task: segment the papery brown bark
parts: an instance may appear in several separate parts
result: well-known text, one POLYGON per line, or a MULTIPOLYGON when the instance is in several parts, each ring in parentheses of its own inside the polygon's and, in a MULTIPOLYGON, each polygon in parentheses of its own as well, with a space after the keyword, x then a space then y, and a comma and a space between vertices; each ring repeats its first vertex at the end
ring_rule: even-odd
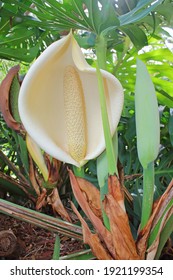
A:
POLYGON ((77 216, 81 223, 82 224, 83 236, 84 243, 89 245, 92 251, 94 256, 98 259, 103 260, 111 260, 112 258, 108 251, 105 249, 99 238, 98 234, 92 234, 87 224, 78 211, 72 202, 71 201, 71 206, 74 212, 77 216))
POLYGON ((12 67, 9 71, 7 75, 2 82, 0 86, 0 110, 2 113, 3 117, 5 121, 8 126, 9 127, 18 133, 22 134, 20 135, 25 135, 25 130, 22 124, 17 122, 16 121, 13 117, 10 110, 9 96, 10 92, 10 88, 13 80, 16 75, 18 75, 18 74, 20 67, 19 65, 12 67))
POLYGON ((113 197, 113 196, 108 194, 105 199, 105 210, 110 222, 110 229, 115 250, 117 258, 117 259, 122 260, 135 260, 139 259, 137 252, 135 243, 131 233, 127 214, 125 212, 119 204, 113 197))
POLYGON ((41 208, 46 206, 47 202, 46 200, 47 198, 47 191, 44 187, 43 189, 42 187, 41 192, 37 199, 36 206, 36 210, 40 210, 41 208))
POLYGON ((123 192, 123 196, 127 199, 131 206, 132 204, 133 206, 133 198, 129 191, 127 189, 124 185, 124 181, 126 176, 124 174, 124 170, 123 166, 118 158, 118 165, 117 163, 118 171, 118 176, 119 174, 118 178, 116 177, 118 179, 119 183, 121 186, 121 188, 123 192))
POLYGON ((38 183, 37 182, 35 174, 35 170, 34 166, 33 161, 29 153, 28 152, 29 162, 29 177, 33 187, 38 197, 39 195, 40 197, 40 187, 38 183))
POLYGON ((84 212, 90 220, 98 234, 101 241, 105 243, 105 247, 106 247, 113 258, 116 259, 116 256, 113 244, 112 239, 111 233, 106 229, 99 217, 96 216, 92 211, 88 203, 81 190, 78 182, 76 178, 71 170, 69 170, 69 174, 71 185, 73 190, 73 194, 74 194, 76 199, 84 212))
POLYGON ((114 199, 120 206, 125 212, 126 210, 125 211, 124 201, 124 194, 122 190, 122 188, 120 182, 117 177, 118 176, 112 175, 111 174, 108 178, 108 193, 112 195, 114 199))
POLYGON ((58 189, 56 188, 54 188, 51 193, 47 198, 47 201, 50 205, 51 203, 52 208, 54 212, 59 214, 62 218, 69 222, 71 222, 71 219, 68 213, 64 207, 64 205, 63 205, 61 200, 59 196, 58 189))
POLYGON ((112 236, 113 242, 117 257, 117 259, 132 260, 139 259, 136 248, 136 245, 133 238, 129 224, 128 216, 127 216, 124 204, 124 195, 122 190, 121 185, 118 179, 114 174, 113 176, 109 176, 108 181, 108 195, 105 196, 104 205, 105 211, 109 219, 110 225, 110 229, 112 236))
MULTIPOLYGON (((109 219, 110 225, 110 231, 104 226, 101 219, 93 213, 91 200, 95 200, 94 195, 94 188, 91 183, 89 191, 85 192, 89 184, 86 180, 82 180, 75 177, 71 170, 69 170, 69 174, 73 192, 78 202, 82 209, 90 220, 94 227, 97 233, 97 237, 95 237, 97 240, 99 237, 101 243, 105 249, 108 255, 110 255, 112 259, 136 260, 140 259, 139 255, 137 254, 136 245, 132 236, 129 224, 128 217, 125 210, 124 203, 124 195, 121 186, 120 182, 116 176, 109 176, 108 183, 108 189, 109 191, 105 198, 103 202, 104 209, 109 219), (85 186, 80 187, 80 181, 85 186)), ((103 259, 99 255, 99 248, 94 252, 98 259, 103 259)), ((87 239, 87 243, 91 245, 91 241, 87 239)), ((85 224, 85 234, 88 233, 85 224)), ((98 239, 96 243, 98 244, 98 239)))
POLYGON ((84 194, 87 201, 91 209, 95 215, 101 219, 102 219, 101 203, 100 200, 100 193, 98 189, 91 183, 82 178, 78 177, 76 177, 77 180, 80 188, 83 193, 84 194))
POLYGON ((49 178, 48 179, 49 183, 53 184, 56 183, 56 184, 60 181, 61 181, 60 173, 60 169, 62 164, 63 163, 58 160, 54 158, 50 158, 50 156, 49 155, 45 153, 45 157, 46 165, 48 169, 49 174, 49 178))

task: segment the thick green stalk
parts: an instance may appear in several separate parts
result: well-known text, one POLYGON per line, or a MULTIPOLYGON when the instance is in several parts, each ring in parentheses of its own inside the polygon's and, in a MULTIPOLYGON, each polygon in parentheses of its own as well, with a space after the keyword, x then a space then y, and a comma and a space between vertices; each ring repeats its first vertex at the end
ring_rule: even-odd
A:
MULTIPOLYGON (((77 167, 73 165, 73 171, 75 176, 78 177, 84 178, 85 176, 84 167, 83 166, 81 167, 77 167)), ((78 207, 78 203, 74 195, 72 197, 72 201, 76 208, 78 207)))
POLYGON ((106 70, 106 62, 107 44, 106 38, 101 34, 99 35, 98 35, 96 43, 96 48, 97 62, 100 69, 106 70))
POLYGON ((145 228, 144 227, 147 223, 149 219, 152 209, 153 203, 154 185, 154 162, 152 162, 148 164, 147 169, 146 167, 143 171, 143 193, 142 210, 141 225, 141 229, 145 228))
MULTIPOLYGON (((114 175, 115 173, 118 174, 117 170, 117 166, 113 145, 112 138, 109 121, 106 103, 105 90, 102 75, 100 69, 106 70, 106 58, 107 46, 107 42, 105 38, 101 33, 97 38, 96 50, 97 60, 97 66, 96 64, 99 92, 100 103, 101 111, 103 128, 105 141, 108 170, 109 175, 114 175)), ((108 230, 110 229, 110 225, 109 220, 102 206, 102 214, 105 226, 108 230)), ((101 200, 102 202, 104 196, 108 193, 108 187, 106 184, 106 188, 103 188, 103 186, 100 186, 100 194, 101 200)))
POLYGON ((108 172, 111 176, 118 172, 117 171, 117 166, 114 151, 113 145, 112 138, 108 116, 106 102, 105 92, 103 80, 100 69, 106 69, 106 57, 107 45, 105 37, 101 35, 99 35, 97 39, 96 49, 97 59, 97 73, 98 81, 99 93, 101 110, 103 127, 105 140, 107 158, 108 162, 108 172))
POLYGON ((82 167, 79 167, 73 166, 73 171, 75 175, 75 176, 84 178, 85 174, 83 165, 82 167))

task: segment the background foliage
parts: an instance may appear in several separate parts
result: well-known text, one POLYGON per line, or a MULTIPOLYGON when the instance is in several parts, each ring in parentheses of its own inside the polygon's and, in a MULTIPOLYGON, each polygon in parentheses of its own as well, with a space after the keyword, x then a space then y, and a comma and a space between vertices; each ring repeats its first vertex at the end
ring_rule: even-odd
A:
MULTIPOLYGON (((124 169, 125 179, 125 185, 134 198, 133 209, 128 203, 127 208, 132 218, 132 227, 135 236, 140 219, 142 190, 142 169, 137 156, 134 103, 134 90, 136 70, 136 57, 145 62, 154 83, 158 99, 161 124, 161 139, 159 155, 155 163, 155 198, 161 195, 169 183, 173 175, 173 87, 173 37, 171 28, 173 23, 173 0, 158 1, 144 0, 101 0, 97 1, 87 0, 48 0, 44 1, 40 0, 2 0, 0 4, 0 75, 1 81, 11 66, 20 63, 21 67, 20 74, 24 75, 30 65, 46 47, 68 33, 70 29, 75 30, 75 36, 80 46, 84 49, 88 62, 94 66, 95 52, 94 48, 98 33, 107 37, 107 69, 118 77, 124 88, 125 98, 123 113, 118 127, 119 141, 119 159, 124 169)), ((0 183, 2 194, 12 196, 19 204, 21 195, 28 199, 28 195, 34 203, 36 195, 28 176, 28 156, 25 144, 19 136, 9 129, 0 115, 0 183)), ((96 162, 91 160, 86 167, 86 178, 93 182, 97 185, 96 162)))

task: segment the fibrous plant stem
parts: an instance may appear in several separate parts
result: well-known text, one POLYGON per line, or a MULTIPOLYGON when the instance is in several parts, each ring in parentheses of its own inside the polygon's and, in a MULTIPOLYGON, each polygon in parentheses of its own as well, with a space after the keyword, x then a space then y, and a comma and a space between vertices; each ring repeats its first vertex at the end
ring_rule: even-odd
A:
MULTIPOLYGON (((105 141, 106 149, 106 153, 108 165, 108 171, 109 175, 111 175, 118 174, 117 169, 117 164, 114 151, 112 138, 109 121, 106 103, 105 90, 104 83, 100 69, 106 70, 106 59, 107 45, 107 41, 105 37, 101 34, 97 37, 96 49, 97 61, 96 67, 97 71, 99 94, 99 95, 101 111, 103 128, 105 141)), ((102 214, 105 226, 109 231, 110 228, 110 223, 108 218, 102 206, 102 214)), ((107 193, 108 195, 108 185, 107 188, 100 187, 100 191, 101 203, 103 198, 107 193)))
POLYGON ((142 209, 141 224, 141 228, 142 230, 147 223, 149 219, 152 209, 153 203, 154 185, 154 162, 152 162, 148 164, 148 165, 143 171, 143 194, 142 209))
POLYGON ((105 38, 103 35, 99 35, 97 39, 96 49, 97 59, 97 73, 99 92, 100 102, 102 118, 103 127, 105 140, 106 149, 108 164, 108 169, 109 175, 113 175, 116 173, 117 175, 117 167, 114 150, 113 147, 112 137, 110 129, 110 127, 107 110, 105 92, 104 84, 102 76, 100 69, 106 70, 106 59, 107 43, 105 38))

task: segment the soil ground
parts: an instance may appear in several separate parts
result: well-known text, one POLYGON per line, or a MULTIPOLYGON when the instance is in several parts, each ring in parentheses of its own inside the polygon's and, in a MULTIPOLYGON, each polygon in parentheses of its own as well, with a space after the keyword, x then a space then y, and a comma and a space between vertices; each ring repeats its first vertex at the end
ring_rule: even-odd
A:
MULTIPOLYGON (((0 232, 4 230, 11 230, 17 238, 17 244, 14 252, 10 255, 3 257, 1 255, 0 259, 13 260, 51 260, 52 258, 54 246, 55 238, 55 234, 39 227, 37 227, 25 222, 23 222, 12 217, 0 213, 0 232)), ((74 253, 82 250, 83 246, 82 242, 64 236, 60 236, 61 242, 60 251, 60 255, 62 256, 74 253)))
MULTIPOLYGON (((17 244, 13 253, 7 256, 2 256, 0 253, 0 260, 50 260, 52 259, 55 240, 55 234, 51 232, 41 228, 19 220, 9 216, 0 213, 0 233, 5 230, 11 230, 17 238, 17 244)), ((60 256, 64 256, 81 251, 84 247, 83 242, 64 236, 60 236, 61 243, 60 248, 60 256)), ((163 251, 160 259, 165 260, 173 260, 173 247, 170 240, 166 245, 163 251)), ((1 248, 1 242, 0 244, 0 250, 1 248)))

